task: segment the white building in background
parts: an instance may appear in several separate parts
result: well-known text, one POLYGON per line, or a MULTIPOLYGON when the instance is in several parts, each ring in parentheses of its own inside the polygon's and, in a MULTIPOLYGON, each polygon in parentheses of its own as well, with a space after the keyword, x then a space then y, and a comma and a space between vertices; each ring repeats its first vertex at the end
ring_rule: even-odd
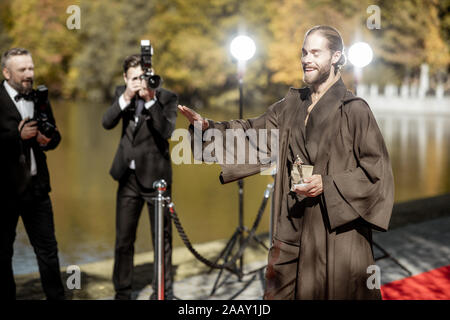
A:
POLYGON ((369 94, 371 98, 374 98, 378 97, 379 93, 378 85, 376 84, 371 84, 370 87, 370 92, 369 94))
POLYGON ((401 85, 401 90, 400 94, 401 98, 405 98, 403 99, 409 98, 410 94, 410 90, 409 86, 407 82, 403 82, 402 87, 401 85))
POLYGON ((394 97, 398 97, 398 87, 393 84, 387 84, 385 87, 384 92, 384 96, 390 98, 394 97))
POLYGON ((420 81, 418 93, 419 98, 425 98, 427 92, 429 88, 429 66, 426 64, 422 64, 421 67, 420 77, 420 81))

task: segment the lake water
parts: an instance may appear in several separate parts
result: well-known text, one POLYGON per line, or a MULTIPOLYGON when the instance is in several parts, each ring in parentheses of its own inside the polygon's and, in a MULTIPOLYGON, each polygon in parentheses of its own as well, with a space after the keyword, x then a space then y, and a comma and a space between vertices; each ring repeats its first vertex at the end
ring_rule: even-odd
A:
MULTIPOLYGON (((54 106, 54 113, 63 138, 59 147, 47 154, 53 190, 51 194, 54 209, 55 223, 61 265, 79 264, 113 257, 115 232, 115 207, 117 184, 108 174, 120 138, 121 124, 111 131, 104 130, 101 125, 101 117, 107 106, 83 102, 78 103, 56 102, 54 106)), ((384 110, 375 113, 391 156, 396 186, 396 201, 403 201, 442 194, 450 191, 450 112, 431 115, 418 113, 392 112, 384 110)), ((217 165, 173 165, 173 202, 186 232, 194 243, 230 238, 238 223, 238 187, 236 183, 221 185, 218 179, 221 168, 217 165)), ((244 222, 246 226, 251 226, 258 210, 267 184, 272 182, 272 177, 258 175, 246 179, 244 185, 244 222)), ((16 274, 38 271, 33 251, 29 243, 21 221, 20 220, 15 244, 14 269, 16 274)), ((152 250, 149 218, 145 207, 139 224, 135 252, 142 252, 152 250)), ((236 119, 237 111, 227 113, 205 113, 205 116, 218 120, 236 119)), ((269 228, 270 204, 266 208, 258 233, 267 232, 269 228)), ((187 121, 180 115, 177 121, 177 128, 187 128, 187 121)), ((174 247, 183 245, 174 227, 174 247)), ((262 110, 253 114, 245 113, 246 118, 261 114, 262 110)))

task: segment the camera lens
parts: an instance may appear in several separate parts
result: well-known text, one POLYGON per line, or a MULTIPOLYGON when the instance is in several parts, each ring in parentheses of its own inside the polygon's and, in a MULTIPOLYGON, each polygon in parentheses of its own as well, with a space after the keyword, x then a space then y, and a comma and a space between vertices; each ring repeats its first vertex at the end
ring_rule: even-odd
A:
POLYGON ((153 89, 157 89, 160 86, 161 82, 161 77, 156 75, 150 77, 148 81, 149 87, 153 89))

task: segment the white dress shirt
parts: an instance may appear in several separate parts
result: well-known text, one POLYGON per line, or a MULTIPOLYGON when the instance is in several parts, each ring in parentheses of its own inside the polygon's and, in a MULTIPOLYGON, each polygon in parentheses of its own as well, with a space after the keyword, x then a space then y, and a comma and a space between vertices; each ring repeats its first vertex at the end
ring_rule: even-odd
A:
MULTIPOLYGON (((131 103, 127 103, 124 98, 123 93, 119 98, 119 105, 122 111, 126 109, 129 105, 131 103)), ((147 110, 151 108, 157 100, 155 95, 155 97, 153 99, 147 102, 145 102, 144 106, 147 110)), ((135 161, 136 160, 132 159, 129 166, 130 169, 135 170, 135 161)), ((136 115, 135 118, 135 124, 137 125, 139 119, 136 115)))
MULTIPOLYGON (((14 98, 19 93, 15 89, 10 86, 7 81, 4 81, 4 86, 11 99, 15 105, 21 116, 22 120, 26 118, 33 118, 34 114, 34 102, 26 100, 22 98, 16 102, 14 98)), ((30 171, 32 176, 35 176, 37 173, 37 168, 34 153, 32 148, 30 148, 30 154, 31 166, 30 171)))

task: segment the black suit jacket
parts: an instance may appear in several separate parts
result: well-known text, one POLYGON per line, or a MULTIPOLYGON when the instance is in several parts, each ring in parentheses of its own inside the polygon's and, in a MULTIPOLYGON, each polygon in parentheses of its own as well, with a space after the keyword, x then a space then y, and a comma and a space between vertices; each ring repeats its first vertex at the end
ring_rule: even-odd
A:
POLYGON ((175 128, 177 113, 177 106, 178 98, 176 94, 172 92, 161 88, 156 90, 156 96, 157 100, 149 110, 144 109, 138 123, 134 129, 134 113, 130 107, 136 104, 136 100, 132 99, 129 106, 123 112, 119 105, 119 99, 125 90, 126 86, 120 86, 116 88, 114 103, 106 110, 103 116, 102 122, 104 129, 111 129, 115 127, 122 118, 123 125, 121 138, 118 149, 115 156, 110 173, 115 180, 119 181, 126 172, 131 160, 135 159, 135 173, 140 183, 147 188, 152 188, 154 180, 164 179, 170 185, 172 181, 172 172, 168 140, 171 136, 175 128))
MULTIPOLYGON (((18 126, 22 118, 14 103, 7 92, 2 81, 0 84, 0 148, 1 152, 0 161, 0 188, 8 193, 19 194, 25 189, 30 177, 30 149, 33 149, 37 168, 37 175, 36 181, 41 192, 46 193, 51 191, 49 175, 46 159, 45 151, 55 149, 61 141, 61 135, 57 130, 48 145, 44 147, 39 146, 35 138, 27 140, 22 140, 19 135, 18 126), (26 160, 26 167, 21 162, 21 158, 26 160)), ((48 113, 49 121, 56 125, 52 112, 51 107, 48 113)))

